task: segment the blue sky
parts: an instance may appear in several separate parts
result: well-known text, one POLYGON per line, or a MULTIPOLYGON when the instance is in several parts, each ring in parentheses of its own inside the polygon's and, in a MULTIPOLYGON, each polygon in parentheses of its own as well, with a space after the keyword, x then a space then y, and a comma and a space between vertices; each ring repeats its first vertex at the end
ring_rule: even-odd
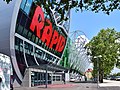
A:
MULTIPOLYGON (((77 12, 76 14, 75 10, 72 10, 71 13, 71 17, 70 28, 70 32, 77 30, 83 31, 86 35, 89 40, 93 38, 92 37, 97 35, 98 32, 102 29, 110 28, 114 28, 116 31, 120 32, 120 11, 116 11, 118 10, 112 12, 112 13, 109 14, 111 15, 107 15, 102 12, 98 13, 91 12, 89 11, 85 11, 81 13, 82 12, 77 12)), ((115 73, 120 72, 120 69, 119 69, 115 67, 112 71, 112 73, 115 73)), ((92 66, 93 65, 89 66, 92 67, 92 66)))
POLYGON ((96 13, 88 11, 78 12, 76 14, 75 10, 71 10, 71 17, 70 28, 70 32, 72 31, 79 30, 84 32, 88 38, 88 39, 92 39, 93 36, 97 35, 98 32, 102 29, 111 28, 115 28, 116 31, 120 32, 120 11, 117 11, 117 10, 111 13, 109 14, 111 15, 107 15, 102 12, 98 13, 96 13))

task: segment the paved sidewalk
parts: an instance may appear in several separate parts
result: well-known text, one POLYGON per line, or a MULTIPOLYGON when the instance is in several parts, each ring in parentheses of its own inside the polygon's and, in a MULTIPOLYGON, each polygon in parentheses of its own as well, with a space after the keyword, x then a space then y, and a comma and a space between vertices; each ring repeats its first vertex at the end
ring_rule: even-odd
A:
POLYGON ((48 85, 48 88, 45 88, 45 86, 40 86, 28 88, 28 87, 15 88, 14 90, 120 90, 120 87, 103 87, 97 88, 97 84, 95 83, 68 83, 66 84, 58 84, 48 85))
MULTIPOLYGON (((104 83, 100 83, 99 86, 102 87, 120 87, 120 81, 109 80, 105 80, 104 78, 103 82, 104 80, 104 83)), ((120 90, 120 89, 119 88, 119 90, 120 90)))
POLYGON ((97 88, 96 84, 88 83, 69 83, 67 84, 58 84, 48 85, 48 88, 44 88, 46 87, 42 85, 42 86, 33 87, 29 88, 27 87, 15 88, 15 90, 97 90, 97 88))

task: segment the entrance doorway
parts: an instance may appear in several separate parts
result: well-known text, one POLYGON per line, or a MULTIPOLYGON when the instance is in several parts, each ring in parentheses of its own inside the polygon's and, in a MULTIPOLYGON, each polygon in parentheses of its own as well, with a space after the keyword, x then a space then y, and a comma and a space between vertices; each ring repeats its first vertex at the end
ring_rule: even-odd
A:
MULTIPOLYGON (((45 85, 46 81, 45 82, 46 78, 46 73, 43 72, 38 72, 32 71, 31 74, 31 86, 33 87, 34 86, 45 85)), ((47 73, 48 74, 47 77, 48 75, 47 79, 47 83, 50 84, 52 83, 51 77, 51 73, 47 73)))

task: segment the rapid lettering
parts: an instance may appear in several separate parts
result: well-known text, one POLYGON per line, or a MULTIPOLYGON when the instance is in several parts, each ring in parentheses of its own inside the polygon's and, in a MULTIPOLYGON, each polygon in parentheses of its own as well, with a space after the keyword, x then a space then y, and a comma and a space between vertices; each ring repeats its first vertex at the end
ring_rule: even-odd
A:
POLYGON ((40 39, 50 48, 52 48, 59 52, 62 52, 65 46, 66 42, 65 38, 55 30, 53 30, 51 21, 49 19, 45 19, 44 16, 44 14, 41 7, 39 6, 38 5, 33 16, 32 21, 30 25, 30 30, 33 32, 37 31, 36 32, 36 36, 40 38, 38 39, 40 39), (48 25, 45 25, 46 22, 48 25))

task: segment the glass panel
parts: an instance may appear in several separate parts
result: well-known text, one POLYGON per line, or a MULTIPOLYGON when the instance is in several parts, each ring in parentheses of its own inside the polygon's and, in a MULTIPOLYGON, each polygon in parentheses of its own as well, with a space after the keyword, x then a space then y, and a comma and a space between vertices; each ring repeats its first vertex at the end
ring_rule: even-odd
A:
POLYGON ((30 26, 31 22, 30 18, 27 18, 25 25, 25 28, 28 30, 30 30, 30 26))
POLYGON ((17 34, 18 33, 21 35, 23 31, 23 27, 20 25, 19 25, 17 30, 17 34))
POLYGON ((40 85, 40 75, 39 71, 37 76, 38 80, 38 85, 40 85))
POLYGON ((60 76, 56 76, 56 81, 60 81, 60 76))
POLYGON ((22 17, 20 21, 20 25, 22 25, 24 27, 26 25, 27 17, 23 12, 22 17))
POLYGON ((46 43, 42 42, 42 47, 45 48, 45 44, 46 43))
POLYGON ((27 38, 30 40, 32 35, 33 34, 29 31, 27 38))
POLYGON ((30 18, 32 18, 34 14, 34 12, 36 8, 36 7, 35 3, 32 3, 31 9, 29 15, 30 18))
POLYGON ((53 81, 55 81, 55 76, 53 76, 53 81))
POLYGON ((30 54, 29 47, 28 43, 26 41, 24 45, 25 45, 25 53, 30 54))
POLYGON ((35 72, 31 72, 31 86, 34 86, 34 80, 35 72))
POLYGON ((15 38, 15 49, 18 50, 19 50, 19 40, 16 36, 15 38))
POLYGON ((20 8, 23 10, 24 10, 25 5, 26 1, 27 0, 22 0, 20 8))
POLYGON ((28 30, 24 28, 22 35, 25 37, 27 37, 28 30))
POLYGON ((28 14, 29 14, 30 8, 32 4, 32 0, 27 0, 26 7, 25 5, 25 10, 24 11, 28 14))
POLYGON ((31 40, 33 43, 35 39, 35 35, 33 33, 31 40))
POLYGON ((22 59, 23 55, 23 54, 17 50, 15 50, 16 57, 18 65, 19 68, 22 75, 23 77, 24 75, 24 74, 26 66, 24 59, 23 57, 22 59))
POLYGON ((22 53, 23 49, 23 40, 19 39, 20 38, 15 37, 15 48, 16 50, 20 50, 22 53))
POLYGON ((32 55, 32 57, 34 53, 33 52, 33 46, 30 44, 26 42, 25 43, 25 49, 26 53, 32 55))
POLYGON ((22 16, 22 10, 20 9, 18 13, 17 22, 17 24, 21 22, 20 21, 22 16))
POLYGON ((34 75, 34 86, 38 85, 37 84, 37 72, 35 72, 34 75))
POLYGON ((38 37, 36 37, 35 42, 37 45, 38 43, 38 39, 39 41, 38 37))
POLYGON ((42 42, 39 38, 38 45, 41 46, 42 44, 42 42))
POLYGON ((20 51, 23 52, 23 40, 20 39, 20 51))
POLYGON ((17 32, 19 24, 16 23, 15 32, 17 32))

